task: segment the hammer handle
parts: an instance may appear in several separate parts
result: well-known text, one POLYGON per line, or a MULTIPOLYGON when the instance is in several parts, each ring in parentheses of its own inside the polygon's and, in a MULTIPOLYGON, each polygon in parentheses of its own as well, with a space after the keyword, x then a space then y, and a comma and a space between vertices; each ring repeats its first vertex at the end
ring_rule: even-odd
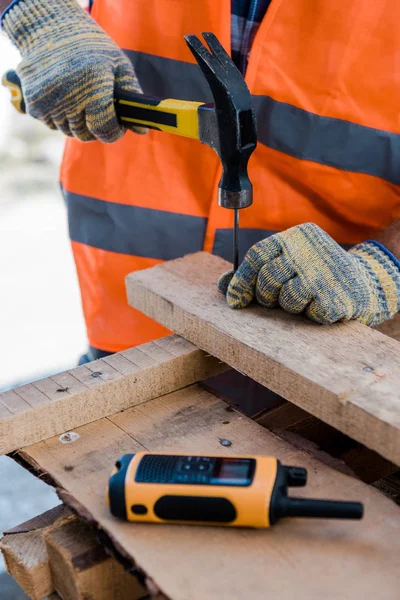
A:
POLYGON ((22 114, 26 113, 26 109, 25 102, 23 96, 21 84, 20 79, 16 71, 10 70, 3 74, 3 76, 1 81, 2 85, 6 87, 10 90, 11 96, 11 101, 16 110, 22 114))
MULTIPOLYGON (((199 140, 198 109, 203 103, 170 99, 161 99, 128 92, 120 92, 114 99, 116 111, 119 119, 127 129, 132 129, 136 126, 141 126, 199 140)), ((10 70, 5 73, 2 78, 2 84, 11 91, 11 101, 15 108, 22 114, 26 112, 26 108, 20 79, 16 71, 10 70)))

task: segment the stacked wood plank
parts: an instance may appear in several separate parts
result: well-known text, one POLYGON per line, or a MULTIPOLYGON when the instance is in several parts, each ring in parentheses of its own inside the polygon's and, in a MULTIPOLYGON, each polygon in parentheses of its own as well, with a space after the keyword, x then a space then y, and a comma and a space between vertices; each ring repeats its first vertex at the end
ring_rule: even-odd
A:
POLYGON ((0 454, 5 454, 29 444, 66 432, 70 429, 115 413, 119 411, 201 380, 226 369, 225 365, 178 336, 171 336, 83 365, 75 369, 0 394, 0 454))
POLYGON ((71 513, 62 505, 41 515, 6 532, 0 543, 0 547, 8 571, 32 600, 41 600, 49 596, 55 591, 52 579, 46 546, 44 538, 45 533, 52 528, 62 524, 72 518, 71 513))
MULTIPOLYGON (((231 311, 215 289, 216 279, 230 264, 202 253, 128 276, 127 287, 131 304, 193 342, 196 346, 174 335, 0 395, 0 452, 18 450, 17 459, 55 486, 61 499, 90 529, 69 516, 65 522, 44 526, 45 534, 25 531, 34 541, 36 562, 29 563, 28 571, 39 574, 51 574, 50 585, 68 600, 88 597, 104 577, 105 598, 131 597, 116 587, 116 581, 125 581, 119 565, 105 553, 93 531, 107 541, 107 547, 123 564, 138 573, 151 599, 191 600, 297 598, 301 600, 378 597, 397 600, 400 581, 400 509, 377 490, 349 474, 353 471, 297 445, 294 435, 311 427, 315 440, 331 435, 326 423, 331 426, 333 439, 340 430, 379 454, 373 472, 362 477, 373 482, 378 471, 400 465, 400 343, 355 322, 324 328, 299 318, 254 306, 239 312, 231 311), (365 518, 360 522, 289 519, 265 531, 194 527, 134 525, 112 518, 106 503, 107 481, 118 456, 140 450, 234 455, 272 454, 284 463, 307 467, 310 483, 295 495, 361 501, 365 504, 365 518), (273 390, 297 406, 283 404, 259 419, 264 427, 236 411, 196 382, 226 369, 226 363, 273 390), (277 429, 286 441, 271 432, 277 429)), ((20 567, 28 579, 27 565, 21 558, 33 557, 26 542, 13 531, 2 541, 16 574, 20 567)), ((364 448, 363 458, 374 453, 364 448)))
POLYGON ((254 422, 235 411, 201 387, 194 385, 136 406, 123 412, 76 429, 78 436, 68 444, 62 444, 57 436, 24 449, 19 456, 41 475, 50 475, 62 500, 83 518, 105 531, 117 552, 142 572, 151 590, 159 590, 173 600, 243 598, 263 599, 267 597, 320 599, 375 597, 397 600, 400 574, 398 560, 400 553, 400 509, 370 486, 336 471, 307 454, 294 448, 254 422), (219 454, 271 454, 279 457, 283 463, 304 466, 309 470, 309 484, 299 495, 364 501, 366 517, 360 522, 290 519, 269 530, 260 531, 194 527, 135 525, 119 521, 110 515, 105 496, 108 478, 114 462, 122 453, 145 450, 219 454), (230 448, 220 445, 223 439, 231 441, 230 448))
POLYGON ((400 342, 355 322, 324 327, 302 318, 286 314, 280 310, 267 310, 255 305, 239 311, 231 310, 222 295, 217 292, 216 285, 219 275, 230 268, 230 263, 206 253, 198 253, 129 275, 127 279, 128 298, 131 305, 253 379, 400 466, 400 342))
POLYGON ((53 600, 60 597, 64 600, 87 600, 91 598, 98 600, 137 600, 146 594, 145 590, 133 576, 127 573, 115 559, 108 555, 96 539, 94 531, 77 519, 64 506, 61 505, 41 515, 6 532, 0 544, 8 571, 32 600, 42 600, 50 595, 53 600))

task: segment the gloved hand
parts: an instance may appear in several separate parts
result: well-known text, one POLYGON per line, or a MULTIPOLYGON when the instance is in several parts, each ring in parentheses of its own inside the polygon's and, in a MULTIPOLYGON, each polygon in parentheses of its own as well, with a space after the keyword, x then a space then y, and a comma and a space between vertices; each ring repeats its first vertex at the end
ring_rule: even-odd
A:
MULTIPOLYGON (((103 142, 116 142, 126 131, 119 123, 116 116, 113 99, 115 90, 141 92, 140 87, 129 59, 80 6, 73 0, 21 0, 4 13, 2 24, 5 31, 20 51, 23 58, 17 70, 22 86, 28 113, 53 129, 58 129, 66 135, 84 141, 99 139, 103 142)), ((138 128, 140 133, 147 129, 138 128)))
POLYGON ((356 245, 348 251, 343 250, 331 237, 315 224, 306 223, 274 235, 257 243, 249 250, 235 275, 227 273, 220 278, 217 288, 226 295, 229 306, 233 308, 244 308, 255 298, 263 307, 280 307, 292 314, 305 313, 311 320, 326 324, 353 319, 368 325, 376 325, 388 319, 400 310, 400 270, 398 260, 376 242, 369 241, 356 245))

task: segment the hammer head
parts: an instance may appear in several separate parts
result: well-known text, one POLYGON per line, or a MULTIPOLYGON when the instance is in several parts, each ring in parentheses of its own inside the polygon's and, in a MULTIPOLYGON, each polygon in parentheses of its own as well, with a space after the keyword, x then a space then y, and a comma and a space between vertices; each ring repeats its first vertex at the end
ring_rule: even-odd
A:
POLYGON ((225 208, 236 209, 248 207, 252 204, 252 187, 247 170, 248 161, 257 144, 255 112, 252 107, 251 95, 243 77, 214 34, 209 32, 202 34, 208 45, 208 49, 195 34, 185 36, 186 42, 207 80, 214 99, 214 104, 199 106, 199 136, 201 141, 215 150, 221 160, 223 172, 219 185, 219 204, 225 208))

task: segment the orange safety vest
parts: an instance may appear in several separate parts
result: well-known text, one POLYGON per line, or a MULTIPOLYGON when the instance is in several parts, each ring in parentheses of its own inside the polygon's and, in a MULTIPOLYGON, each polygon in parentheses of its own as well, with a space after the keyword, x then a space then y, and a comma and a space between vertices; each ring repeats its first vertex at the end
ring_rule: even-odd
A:
MULTIPOLYGON (((353 0, 332 3, 315 0, 273 0, 255 37, 246 76, 256 109, 259 144, 250 162, 250 176, 254 186, 254 206, 241 212, 241 255, 254 243, 272 233, 308 221, 316 222, 340 243, 353 244, 370 237, 400 217, 400 82, 398 77, 400 4, 396 2, 353 0)), ((68 205, 70 232, 80 285, 90 345, 103 350, 116 351, 165 335, 168 331, 126 305, 124 275, 202 249, 232 259, 232 212, 217 205, 217 186, 220 175, 219 160, 212 150, 197 141, 151 130, 146 137, 129 132, 113 146, 68 140, 63 162, 61 180, 68 205)), ((211 102, 210 90, 183 39, 184 34, 213 30, 226 49, 230 48, 230 0, 94 0, 92 15, 133 61, 145 95, 211 102)))

